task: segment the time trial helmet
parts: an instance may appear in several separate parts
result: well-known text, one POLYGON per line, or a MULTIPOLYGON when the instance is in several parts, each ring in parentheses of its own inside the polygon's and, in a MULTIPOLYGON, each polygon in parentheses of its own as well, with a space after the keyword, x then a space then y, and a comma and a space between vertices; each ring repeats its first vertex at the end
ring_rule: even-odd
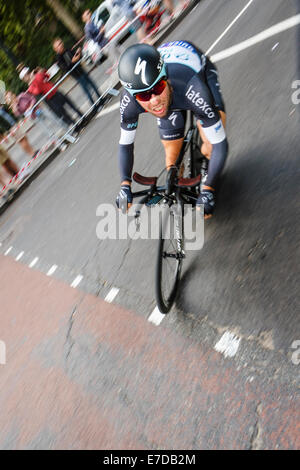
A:
POLYGON ((163 78, 167 78, 167 71, 163 60, 160 54, 155 47, 145 44, 136 44, 129 47, 122 55, 119 61, 118 70, 119 78, 121 83, 128 92, 133 95, 139 92, 151 89, 157 82, 163 78))

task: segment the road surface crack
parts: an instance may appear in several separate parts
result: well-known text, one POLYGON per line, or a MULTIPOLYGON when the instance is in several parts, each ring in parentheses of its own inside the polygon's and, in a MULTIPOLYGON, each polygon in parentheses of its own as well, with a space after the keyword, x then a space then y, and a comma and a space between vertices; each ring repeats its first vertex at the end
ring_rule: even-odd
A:
POLYGON ((67 362, 71 352, 71 351, 75 343, 74 339, 72 338, 71 334, 75 319, 74 317, 76 313, 77 309, 77 306, 75 306, 72 310, 71 315, 68 322, 68 329, 67 331, 65 344, 67 348, 66 356, 66 360, 67 362))
POLYGON ((261 450, 263 447, 262 433, 262 429, 260 425, 260 419, 262 411, 262 405, 263 404, 259 403, 258 404, 255 411, 256 411, 256 416, 257 418, 253 431, 250 441, 250 450, 261 450))

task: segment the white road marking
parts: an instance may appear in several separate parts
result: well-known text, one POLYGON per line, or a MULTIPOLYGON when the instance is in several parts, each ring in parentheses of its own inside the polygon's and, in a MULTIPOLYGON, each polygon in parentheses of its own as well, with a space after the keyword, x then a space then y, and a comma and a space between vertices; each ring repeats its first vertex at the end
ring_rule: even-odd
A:
POLYGON ((29 269, 30 268, 34 267, 37 262, 39 258, 37 257, 35 257, 29 265, 29 269))
POLYGON ((224 31, 216 40, 210 47, 206 52, 205 54, 208 55, 212 50, 220 41, 226 34, 237 21, 243 14, 253 2, 255 0, 250 0, 237 16, 234 19, 224 31))
POLYGON ((21 251, 16 258, 16 261, 19 261, 22 257, 24 255, 24 251, 21 251))
POLYGON ((229 331, 226 331, 221 338, 216 344, 214 347, 215 350, 221 353, 226 357, 234 357, 239 347, 240 342, 240 338, 235 335, 229 331))
POLYGON ((274 51, 277 47, 279 44, 279 42, 277 42, 272 48, 271 50, 274 51))
POLYGON ((11 246, 5 251, 4 256, 7 256, 9 254, 13 247, 11 246))
POLYGON ((281 22, 242 42, 238 44, 213 55, 210 59, 215 62, 222 60, 240 52, 250 47, 271 37, 295 26, 300 23, 300 14, 299 14, 285 20, 281 22))
POLYGON ((83 276, 82 275, 78 275, 73 281, 71 284, 71 287, 76 288, 79 284, 83 278, 83 276))
POLYGON ((165 317, 166 315, 161 313, 158 308, 159 307, 156 307, 149 317, 148 320, 150 322, 156 325, 157 326, 160 324, 165 317))
POLYGON ((58 266, 56 265, 54 265, 48 270, 47 275, 47 276, 51 276, 56 270, 58 266))
POLYGON ((104 300, 109 303, 112 303, 115 298, 119 292, 119 289, 114 287, 109 291, 109 293, 107 295, 104 300))

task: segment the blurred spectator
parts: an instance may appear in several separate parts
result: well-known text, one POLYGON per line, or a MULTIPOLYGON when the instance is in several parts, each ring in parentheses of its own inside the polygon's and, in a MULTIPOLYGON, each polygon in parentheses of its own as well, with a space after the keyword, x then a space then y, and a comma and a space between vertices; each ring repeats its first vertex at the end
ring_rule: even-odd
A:
POLYGON ((86 40, 93 40, 93 41, 98 43, 102 49, 109 42, 107 38, 105 36, 105 27, 103 26, 99 29, 94 23, 92 18, 92 14, 90 10, 88 9, 83 12, 82 17, 83 22, 85 23, 84 30, 86 40))
MULTIPOLYGON (((0 184, 2 184, 2 186, 8 185, 10 181, 19 171, 19 169, 15 162, 12 160, 9 154, 5 148, 1 145, 0 146, 0 184)), ((1 133, 0 135, 0 139, 2 137, 1 133)))
MULTIPOLYGON (((58 90, 50 80, 49 82, 49 76, 45 70, 38 68, 31 72, 27 66, 20 71, 19 78, 29 84, 28 92, 36 96, 41 95, 45 95, 50 92, 45 99, 45 102, 56 115, 63 120, 66 126, 70 126, 75 124, 74 120, 65 109, 66 104, 72 109, 73 109, 80 118, 84 116, 81 112, 67 96, 60 92, 58 90)), ((76 130, 79 130, 83 124, 77 126, 76 130)))
MULTIPOLYGON (((56 58, 57 63, 60 68, 66 73, 70 71, 74 66, 81 58, 81 48, 77 48, 76 53, 69 49, 65 49, 64 43, 60 38, 56 38, 53 42, 53 50, 57 53, 56 58)), ((87 96, 91 104, 93 105, 94 101, 92 97, 91 92, 93 90, 98 98, 100 98, 100 94, 95 84, 79 63, 74 70, 70 73, 73 78, 78 82, 87 96)))
MULTIPOLYGON (((33 158, 37 153, 30 144, 26 135, 24 131, 23 132, 20 127, 19 129, 16 129, 12 137, 22 148, 29 157, 33 158)), ((16 124, 16 122, 1 106, 0 111, 0 118, 1 116, 0 124, 0 133, 3 134, 16 124), (1 122, 2 120, 5 122, 1 122)))
POLYGON ((17 96, 11 91, 7 90, 5 94, 5 100, 7 105, 15 116, 18 117, 25 115, 26 116, 30 115, 33 120, 39 125, 42 131, 48 138, 52 138, 55 133, 50 127, 48 121, 51 120, 54 124, 57 128, 57 123, 54 117, 49 111, 47 112, 39 106, 34 108, 34 109, 31 113, 31 109, 32 109, 36 103, 36 98, 28 92, 29 91, 21 93, 17 96))
POLYGON ((82 20, 85 24, 84 30, 85 36, 86 41, 94 41, 99 45, 101 49, 107 46, 107 52, 109 56, 113 55, 112 61, 112 65, 111 70, 112 70, 116 67, 121 53, 115 40, 109 41, 105 35, 105 26, 98 27, 93 21, 93 17, 91 12, 89 9, 84 11, 82 15, 82 20))
POLYGON ((134 4, 135 3, 130 0, 112 0, 112 5, 114 6, 118 6, 121 10, 126 18, 129 22, 133 22, 130 29, 134 31, 132 32, 136 32, 137 36, 139 42, 147 42, 146 40, 144 41, 145 37, 145 34, 142 27, 142 22, 138 16, 137 16, 135 11, 134 8, 134 4))

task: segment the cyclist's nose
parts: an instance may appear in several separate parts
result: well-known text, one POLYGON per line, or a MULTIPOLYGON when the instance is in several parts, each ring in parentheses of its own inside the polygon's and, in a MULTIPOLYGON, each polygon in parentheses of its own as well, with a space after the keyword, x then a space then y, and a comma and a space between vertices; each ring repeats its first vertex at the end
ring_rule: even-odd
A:
POLYGON ((160 101, 160 96, 158 95, 152 94, 150 101, 151 104, 155 105, 159 103, 160 101))

